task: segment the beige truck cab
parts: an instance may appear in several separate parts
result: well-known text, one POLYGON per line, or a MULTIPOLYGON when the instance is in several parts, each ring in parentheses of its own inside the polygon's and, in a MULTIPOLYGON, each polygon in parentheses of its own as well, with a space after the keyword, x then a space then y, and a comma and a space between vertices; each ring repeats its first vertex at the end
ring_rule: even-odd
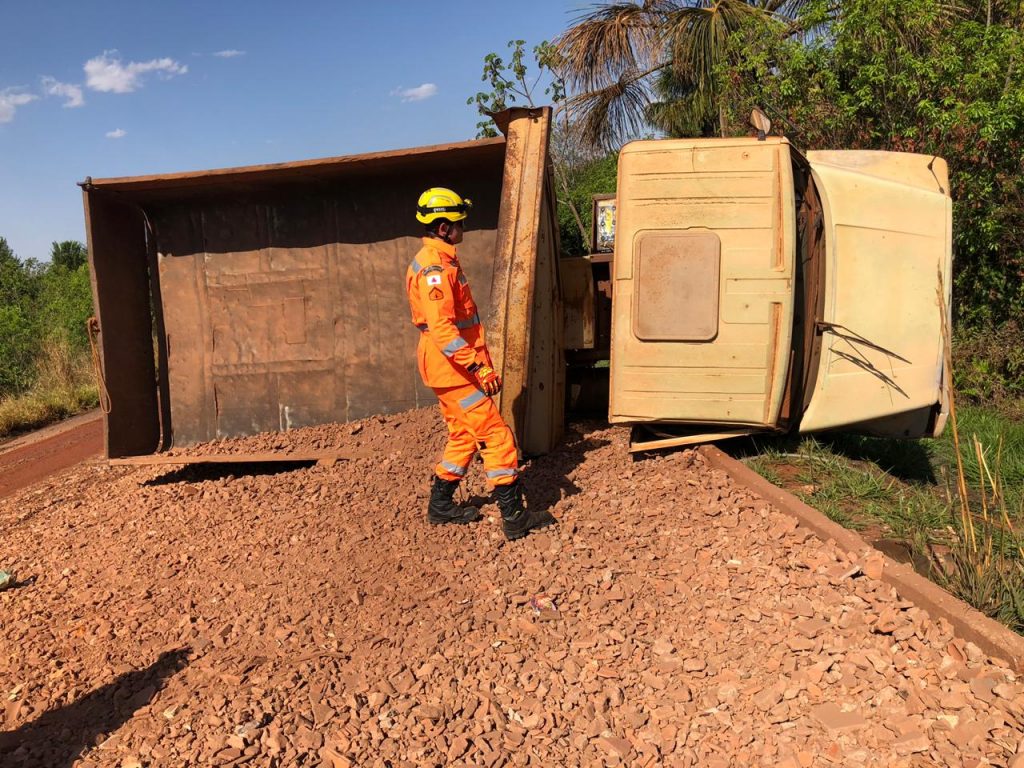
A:
POLYGON ((615 252, 611 261, 610 422, 647 426, 635 433, 635 448, 657 447, 762 431, 817 431, 841 428, 876 434, 915 437, 940 433, 946 418, 942 307, 949 307, 951 258, 951 204, 946 163, 938 157, 874 151, 797 152, 784 137, 637 141, 624 146, 619 156, 615 252))

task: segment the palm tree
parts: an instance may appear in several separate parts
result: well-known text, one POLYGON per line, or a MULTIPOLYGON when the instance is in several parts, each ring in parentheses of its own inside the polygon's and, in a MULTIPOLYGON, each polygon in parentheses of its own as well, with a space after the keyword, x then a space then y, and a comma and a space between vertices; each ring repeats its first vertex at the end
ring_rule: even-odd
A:
POLYGON ((645 0, 641 2, 608 2, 583 15, 556 42, 569 86, 578 93, 568 104, 579 119, 585 139, 595 145, 612 148, 651 125, 670 133, 725 130, 715 83, 715 69, 725 61, 729 39, 748 24, 777 24, 785 35, 802 32, 797 15, 812 0, 645 0))

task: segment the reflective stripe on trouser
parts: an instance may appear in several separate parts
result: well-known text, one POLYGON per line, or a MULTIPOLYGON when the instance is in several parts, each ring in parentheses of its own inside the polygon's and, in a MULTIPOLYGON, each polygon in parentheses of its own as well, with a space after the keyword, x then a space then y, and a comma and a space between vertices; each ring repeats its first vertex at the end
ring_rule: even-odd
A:
POLYGON ((493 400, 486 396, 474 383, 458 387, 434 389, 449 433, 442 460, 435 468, 436 475, 447 480, 461 480, 476 452, 480 450, 487 479, 492 485, 505 485, 514 481, 518 473, 518 456, 513 434, 502 418, 493 400))

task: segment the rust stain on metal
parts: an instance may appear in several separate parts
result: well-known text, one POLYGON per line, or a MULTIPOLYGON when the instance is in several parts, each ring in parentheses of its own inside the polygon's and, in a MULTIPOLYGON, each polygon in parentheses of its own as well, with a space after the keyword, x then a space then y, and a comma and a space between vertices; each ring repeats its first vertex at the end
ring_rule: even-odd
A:
POLYGON ((100 361, 111 407, 104 420, 104 443, 108 455, 127 455, 152 452, 158 449, 161 440, 147 256, 143 215, 127 201, 91 188, 84 188, 83 194, 93 299, 100 331, 99 342, 100 361))
POLYGON ((91 184, 93 188, 135 193, 148 191, 153 193, 152 197, 174 198, 191 187, 201 187, 205 190, 220 188, 230 191, 238 191, 240 183, 254 185, 264 181, 277 183, 283 180, 303 182, 327 180, 360 172, 376 173, 391 166, 405 165, 409 161, 429 161, 453 152, 479 152, 483 157, 504 144, 504 139, 500 138, 451 143, 347 156, 339 156, 281 163, 129 177, 92 178, 91 184))
POLYGON ((552 369, 546 395, 538 388, 538 401, 545 403, 553 397, 552 387, 559 387, 558 379, 562 374, 560 365, 553 365, 552 355, 561 355, 560 343, 550 351, 546 345, 552 332, 561 336, 561 317, 534 323, 538 271, 544 272, 540 293, 547 297, 553 294, 557 306, 557 245, 551 234, 550 212, 544 208, 545 198, 551 196, 548 161, 551 109, 544 108, 536 110, 515 110, 507 128, 508 150, 504 171, 497 246, 489 304, 492 310, 485 315, 489 344, 495 364, 505 384, 498 402, 502 415, 520 439, 520 446, 527 453, 548 451, 560 432, 561 425, 545 427, 535 421, 532 432, 526 428, 527 420, 537 418, 529 406, 529 382, 531 375, 544 375, 533 364, 552 369), (534 360, 535 344, 545 345, 539 353, 549 364, 534 360))
MULTIPOLYGON (((770 342, 768 346, 768 368, 766 378, 769 382, 773 380, 779 361, 779 356, 785 353, 776 342, 782 330, 781 325, 782 307, 779 303, 775 302, 771 304, 769 327, 770 335, 770 342)), ((765 400, 764 423, 771 424, 771 400, 765 400)))
POLYGON ((560 259, 558 263, 564 313, 564 322, 565 346, 570 349, 593 349, 595 341, 595 312, 593 268, 590 258, 578 257, 560 259))

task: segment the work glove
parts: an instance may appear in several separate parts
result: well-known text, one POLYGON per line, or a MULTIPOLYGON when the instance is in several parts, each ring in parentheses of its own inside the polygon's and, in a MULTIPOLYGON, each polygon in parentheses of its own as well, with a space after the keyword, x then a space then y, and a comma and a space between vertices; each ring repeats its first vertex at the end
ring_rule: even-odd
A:
POLYGON ((502 381, 500 377, 493 368, 488 365, 481 363, 473 363, 468 369, 475 377, 484 393, 489 396, 494 396, 500 392, 502 385, 502 381))

